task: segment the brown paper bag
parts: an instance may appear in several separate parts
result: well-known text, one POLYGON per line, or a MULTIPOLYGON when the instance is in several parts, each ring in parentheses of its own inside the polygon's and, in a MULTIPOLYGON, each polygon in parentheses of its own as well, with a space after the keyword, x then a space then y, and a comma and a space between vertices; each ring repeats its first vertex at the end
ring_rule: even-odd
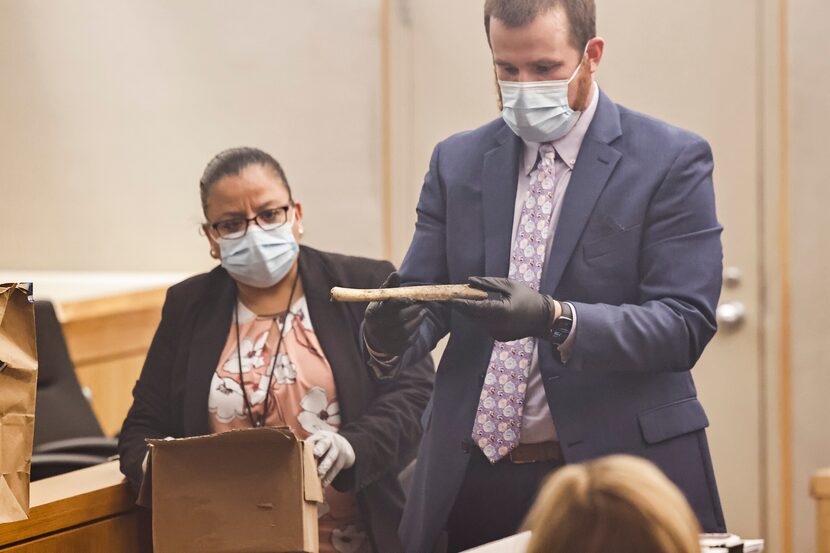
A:
POLYGON ((34 425, 35 398, 37 381, 37 356, 33 305, 28 284, 0 284, 0 523, 10 522, 27 519, 29 510, 29 484, 34 425))

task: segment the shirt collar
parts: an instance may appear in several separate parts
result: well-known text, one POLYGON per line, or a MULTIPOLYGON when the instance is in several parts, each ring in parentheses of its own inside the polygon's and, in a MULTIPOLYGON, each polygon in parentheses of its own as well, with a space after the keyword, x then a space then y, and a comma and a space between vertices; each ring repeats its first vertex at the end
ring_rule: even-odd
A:
MULTIPOLYGON (((582 143, 595 114, 599 98, 599 88, 595 81, 592 85, 592 99, 590 105, 580 116, 576 124, 568 134, 552 143, 560 159, 572 170, 576 162, 582 143)), ((535 167, 541 142, 523 141, 525 146, 523 164, 525 175, 529 175, 535 167)))

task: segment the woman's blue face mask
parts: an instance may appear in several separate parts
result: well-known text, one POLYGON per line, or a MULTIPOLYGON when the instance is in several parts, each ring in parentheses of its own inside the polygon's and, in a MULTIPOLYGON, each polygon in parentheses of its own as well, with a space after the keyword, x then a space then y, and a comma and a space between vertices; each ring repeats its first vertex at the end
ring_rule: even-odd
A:
POLYGON ((219 239, 221 264, 236 281, 257 288, 269 288, 280 282, 290 272, 299 252, 299 245, 293 233, 294 208, 288 222, 273 230, 264 230, 256 224, 251 224, 244 236, 237 239, 219 239))

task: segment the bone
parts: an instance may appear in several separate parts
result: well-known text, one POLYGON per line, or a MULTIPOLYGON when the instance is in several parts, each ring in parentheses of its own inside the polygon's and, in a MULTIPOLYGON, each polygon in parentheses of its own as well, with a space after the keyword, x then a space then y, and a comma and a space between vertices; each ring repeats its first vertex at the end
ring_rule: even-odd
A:
POLYGON ((422 286, 376 289, 356 289, 336 287, 331 289, 331 300, 339 302, 363 302, 380 301, 388 299, 404 299, 419 302, 435 301, 439 302, 448 301, 455 299, 482 300, 487 298, 487 292, 473 288, 468 285, 426 285, 422 286))

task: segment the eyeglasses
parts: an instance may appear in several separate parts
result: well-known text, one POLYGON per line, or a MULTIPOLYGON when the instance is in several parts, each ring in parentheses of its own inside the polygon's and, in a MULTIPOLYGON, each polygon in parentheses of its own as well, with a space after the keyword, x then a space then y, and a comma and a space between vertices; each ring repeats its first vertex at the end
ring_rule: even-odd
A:
POLYGON ((289 222, 289 210, 294 206, 292 205, 269 209, 263 211, 251 218, 235 218, 217 222, 209 225, 218 238, 231 240, 241 238, 245 236, 251 222, 255 222, 260 228, 266 231, 274 230, 289 222))

